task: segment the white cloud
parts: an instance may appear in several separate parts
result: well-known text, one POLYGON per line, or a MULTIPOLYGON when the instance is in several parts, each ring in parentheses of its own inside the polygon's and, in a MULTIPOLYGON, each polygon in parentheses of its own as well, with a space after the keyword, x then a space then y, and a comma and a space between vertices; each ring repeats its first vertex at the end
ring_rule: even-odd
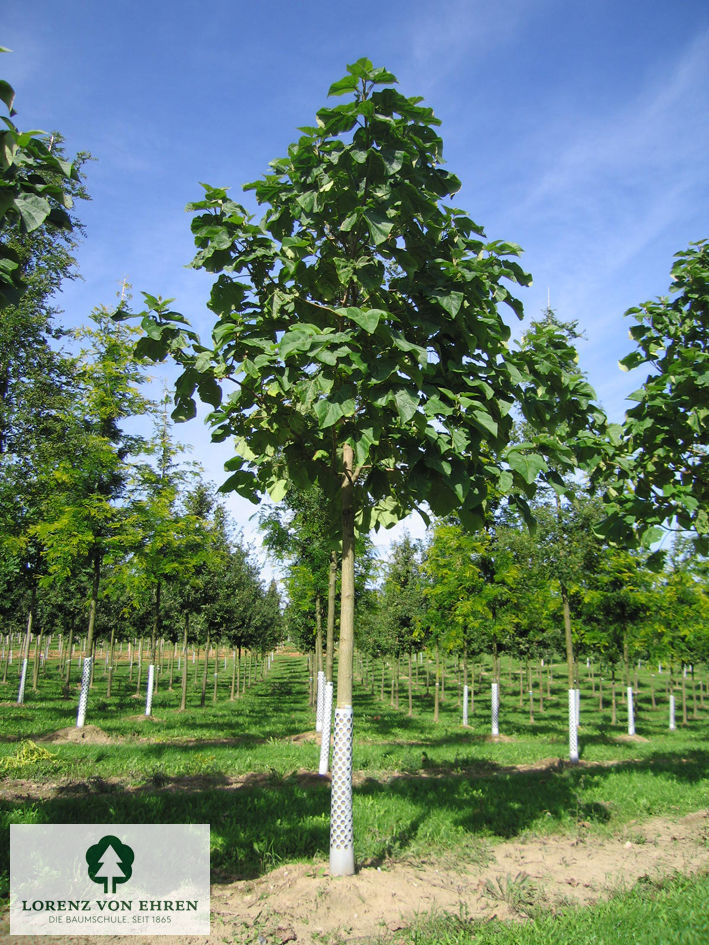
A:
POLYGON ((530 20, 543 14, 549 5, 548 0, 507 0, 507 2, 491 4, 482 0, 442 0, 438 3, 422 5, 417 14, 408 19, 408 43, 413 71, 417 73, 426 95, 435 87, 448 86, 453 72, 458 71, 462 60, 481 59, 492 51, 498 53, 502 47, 512 45, 530 20))
MULTIPOLYGON (((648 192, 658 196, 658 205, 669 187, 675 190, 675 197, 689 190, 697 178, 705 179, 706 167, 705 161, 709 120, 700 98, 705 99, 709 76, 709 32, 697 38, 676 63, 657 72, 654 81, 636 100, 623 103, 613 114, 580 121, 567 145, 554 156, 554 149, 547 149, 546 170, 518 209, 517 215, 581 213, 581 218, 597 224, 606 221, 609 208, 615 217, 633 209, 648 192), (600 209, 596 200, 610 194, 608 203, 600 209)), ((671 216, 672 201, 666 201, 667 217, 671 216)), ((565 122, 563 134, 569 129, 565 122)), ((554 136, 559 141, 558 128, 554 136)))

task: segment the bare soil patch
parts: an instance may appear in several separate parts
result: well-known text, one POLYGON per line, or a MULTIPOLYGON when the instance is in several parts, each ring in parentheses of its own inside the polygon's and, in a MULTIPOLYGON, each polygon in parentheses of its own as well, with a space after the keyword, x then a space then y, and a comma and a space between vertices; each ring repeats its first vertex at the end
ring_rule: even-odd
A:
POLYGON ((81 728, 74 726, 64 728, 48 734, 37 737, 35 741, 39 743, 47 742, 52 743, 65 742, 95 744, 108 744, 116 740, 97 726, 93 725, 86 725, 81 728))
POLYGON ((295 744, 315 742, 320 742, 320 734, 314 730, 287 736, 284 740, 295 744))
MULTIPOLYGON (((629 824, 614 838, 593 837, 582 830, 575 836, 553 836, 489 844, 487 863, 482 864, 479 845, 455 858, 454 866, 434 858, 425 862, 394 862, 362 868, 354 877, 329 878, 325 861, 281 867, 255 880, 212 885, 212 932, 209 938, 166 936, 140 936, 136 945, 221 945, 224 941, 254 945, 282 945, 287 942, 315 945, 361 941, 409 926, 417 917, 434 911, 459 913, 464 908, 472 919, 521 919, 535 905, 555 910, 570 904, 588 904, 645 877, 656 879, 677 871, 687 874, 709 869, 709 809, 674 820, 660 818, 629 824)), ((56 945, 93 945, 92 937, 55 937, 56 945)), ((7 914, 0 921, 0 938, 9 931, 7 914)), ((120 945, 120 937, 101 937, 105 945, 120 945)), ((33 939, 18 936, 12 940, 19 945, 31 945, 33 939)))

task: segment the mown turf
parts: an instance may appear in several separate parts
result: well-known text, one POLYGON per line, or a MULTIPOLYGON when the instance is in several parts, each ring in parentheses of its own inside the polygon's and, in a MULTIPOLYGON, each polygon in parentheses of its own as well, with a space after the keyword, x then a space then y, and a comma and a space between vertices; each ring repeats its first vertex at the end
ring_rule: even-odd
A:
MULTIPOLYGON (((212 863, 215 877, 255 877, 280 862, 326 857, 329 831, 329 782, 302 773, 317 770, 318 743, 294 738, 314 728, 313 713, 308 704, 305 659, 280 655, 276 660, 269 675, 232 703, 228 698, 229 673, 223 674, 218 703, 199 707, 199 691, 190 690, 188 711, 178 712, 179 694, 162 683, 154 701, 154 721, 145 721, 124 667, 119 671, 110 703, 98 668, 86 720, 114 739, 108 744, 38 741, 52 732, 75 723, 75 692, 63 699, 52 667, 24 706, 3 705, 0 727, 0 774, 31 780, 34 785, 61 784, 60 793, 25 790, 30 799, 15 795, 0 801, 0 868, 6 877, 9 823, 98 822, 200 822, 212 825, 212 863), (21 739, 33 738, 43 751, 24 751, 21 739), (235 776, 245 780, 237 789, 228 783, 235 776)), ((566 696, 562 672, 557 670, 553 697, 530 726, 527 707, 519 708, 517 684, 503 688, 500 731, 512 740, 490 742, 488 684, 478 692, 470 729, 463 729, 452 679, 438 725, 432 722, 432 696, 426 696, 421 672, 412 718, 407 717, 403 684, 398 711, 360 682, 355 693, 354 810, 357 861, 377 864, 392 856, 420 856, 483 848, 495 839, 556 831, 610 831, 627 822, 655 815, 677 816, 709 805, 708 713, 704 711, 686 727, 669 733, 660 692, 655 712, 641 690, 636 728, 647 741, 617 742, 625 727, 620 702, 618 724, 612 728, 607 711, 600 712, 587 684, 582 697, 581 757, 589 766, 548 765, 534 771, 514 767, 566 756, 566 696)))

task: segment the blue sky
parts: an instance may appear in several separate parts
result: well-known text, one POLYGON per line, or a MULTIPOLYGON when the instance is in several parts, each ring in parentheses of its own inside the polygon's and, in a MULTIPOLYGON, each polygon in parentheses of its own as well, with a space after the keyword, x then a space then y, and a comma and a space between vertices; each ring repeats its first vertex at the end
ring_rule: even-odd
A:
MULTIPOLYGON (((563 0, 407 0, 303 0, 171 2, 120 0, 4 0, 0 20, 0 44, 14 50, 1 58, 2 75, 16 87, 18 127, 62 131, 69 151, 89 150, 95 159, 86 169, 92 202, 80 208, 88 233, 78 255, 82 278, 63 292, 64 324, 80 324, 96 304, 112 304, 124 276, 133 284, 136 305, 140 289, 176 298, 176 306, 206 332, 209 278, 184 267, 193 254, 185 203, 199 197, 199 181, 230 187, 239 201, 241 184, 259 177, 324 103, 328 85, 345 73, 345 65, 364 55, 397 74, 404 94, 423 95, 441 119, 446 162, 464 185, 455 202, 486 228, 488 238, 518 242, 524 249, 523 264, 534 276, 534 287, 521 293, 528 316, 537 317, 548 301, 564 320, 578 319, 588 338, 580 345, 581 362, 611 418, 622 419, 625 396, 643 380, 620 372, 616 361, 631 349, 623 313, 629 306, 667 292, 673 253, 708 235, 709 179, 709 5, 704 0, 585 2, 563 0)), ((194 421, 176 431, 217 482, 229 450, 208 445, 207 433, 194 421)), ((232 507, 249 535, 252 506, 235 500, 232 507)))

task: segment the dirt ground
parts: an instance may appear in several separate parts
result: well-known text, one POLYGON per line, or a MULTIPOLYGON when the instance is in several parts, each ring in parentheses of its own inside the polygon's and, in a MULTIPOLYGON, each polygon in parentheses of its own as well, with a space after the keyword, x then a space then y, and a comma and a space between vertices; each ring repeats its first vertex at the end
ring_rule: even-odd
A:
MULTIPOLYGON (((686 874, 709 869, 709 809, 676 820, 656 819, 629 824, 613 838, 598 838, 580 826, 578 836, 535 838, 478 846, 452 861, 395 862, 361 868, 354 877, 329 878, 326 863, 285 865, 255 880, 212 885, 212 930, 209 938, 166 936, 135 936, 119 940, 137 945, 224 945, 281 945, 290 941, 307 945, 360 941, 408 927, 420 915, 449 912, 473 918, 523 918, 527 909, 539 904, 553 910, 572 903, 587 904, 646 877, 655 879, 677 871, 686 874)), ((6 914, 0 921, 0 942, 6 938, 15 945, 29 945, 37 939, 18 935, 9 940, 9 921, 6 914)), ((95 937, 51 937, 59 945, 93 945, 95 937)), ((114 945, 120 937, 101 936, 104 945, 114 945)))

